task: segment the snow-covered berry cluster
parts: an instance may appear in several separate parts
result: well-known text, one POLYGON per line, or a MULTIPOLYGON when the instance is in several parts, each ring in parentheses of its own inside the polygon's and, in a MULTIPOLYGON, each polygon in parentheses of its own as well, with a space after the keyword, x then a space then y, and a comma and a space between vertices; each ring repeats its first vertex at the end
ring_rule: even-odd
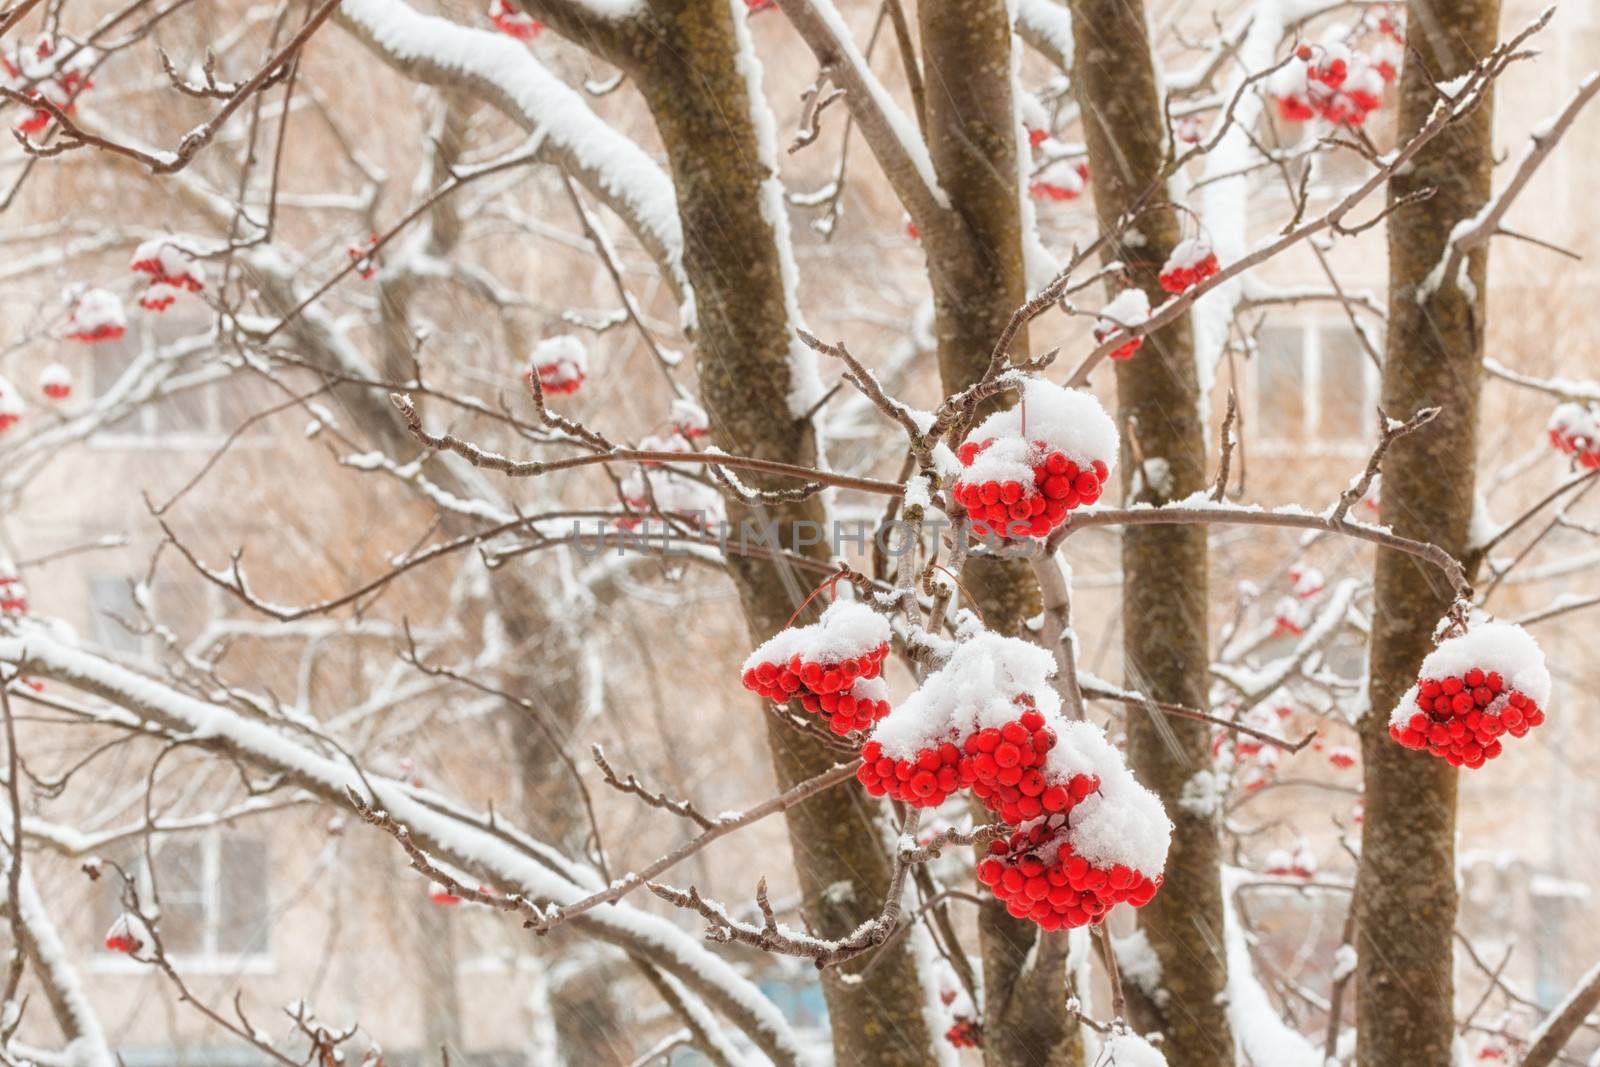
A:
POLYGON ((109 951, 128 955, 132 955, 153 944, 154 940, 144 921, 137 915, 125 912, 118 916, 107 931, 104 938, 104 946, 109 951))
MULTIPOLYGON (((1122 291, 1102 308, 1092 334, 1097 344, 1103 343, 1123 328, 1138 326, 1150 317, 1151 308, 1147 294, 1139 287, 1129 287, 1122 291)), ((1131 358, 1142 345, 1145 338, 1140 335, 1131 338, 1110 353, 1109 359, 1122 360, 1131 358)))
MULTIPOLYGON (((1219 772, 1232 774, 1234 785, 1245 792, 1256 792, 1268 785, 1276 776, 1281 760, 1281 750, 1248 733, 1232 731, 1219 726, 1213 729, 1211 745, 1214 763, 1219 772)), ((1254 705, 1241 714, 1235 711, 1230 715, 1243 725, 1263 733, 1276 733, 1293 713, 1288 704, 1263 702, 1254 705)))
MULTIPOLYGON (((635 529, 649 521, 646 516, 653 514, 684 522, 701 529, 711 529, 724 519, 725 511, 723 498, 715 488, 690 476, 687 472, 671 464, 662 465, 651 463, 634 469, 622 480, 621 489, 628 511, 616 521, 621 529, 635 529)), ((683 441, 675 435, 671 440, 683 441)))
POLYGON ((120 339, 126 333, 126 319, 122 302, 113 292, 99 288, 89 288, 77 296, 68 320, 65 335, 66 339, 87 343, 96 343, 120 339))
POLYGON ((1219 273, 1220 264, 1208 238, 1204 234, 1181 241, 1172 251, 1162 266, 1159 276, 1159 283, 1166 292, 1179 294, 1219 273))
POLYGON ((1268 88, 1276 102, 1279 117, 1288 122, 1306 122, 1318 118, 1333 126, 1362 126, 1370 114, 1381 107, 1384 85, 1395 80, 1402 53, 1396 28, 1391 18, 1353 28, 1332 26, 1319 44, 1301 44, 1283 67, 1272 75, 1268 88), (1372 40, 1359 47, 1354 43, 1368 37, 1372 40))
POLYGON ((130 263, 130 270, 151 276, 147 288, 138 301, 141 307, 156 313, 163 312, 185 293, 198 293, 205 288, 205 272, 203 266, 195 255, 168 238, 155 238, 142 243, 135 250, 130 263))
POLYGON ((1087 185, 1089 170, 1087 159, 1080 154, 1075 155, 1068 147, 1051 136, 1048 130, 1049 116, 1030 96, 1024 105, 1031 105, 1032 116, 1026 127, 1028 144, 1035 161, 1028 184, 1029 194, 1036 199, 1057 202, 1069 202, 1081 196, 1087 185))
POLYGON ((377 272, 377 263, 373 256, 374 250, 381 240, 378 234, 372 233, 365 244, 356 244, 348 247, 347 254, 352 261, 359 276, 364 280, 371 280, 377 272))
MULTIPOLYGON (((31 44, 9 49, 0 54, 0 84, 35 101, 47 101, 69 115, 74 111, 76 98, 92 86, 87 73, 99 59, 95 50, 66 38, 58 40, 49 33, 40 33, 31 44)), ((13 125, 17 132, 30 135, 42 132, 54 122, 54 116, 44 106, 23 112, 13 125)))
POLYGON ((0 556, 0 617, 25 615, 28 611, 28 596, 27 589, 12 561, 0 556))
POLYGON ((41 371, 38 378, 40 391, 47 399, 58 401, 67 399, 72 394, 73 380, 70 370, 60 363, 52 363, 45 366, 41 371))
POLYGON ((4 432, 17 424, 21 419, 26 409, 21 395, 13 384, 0 374, 0 432, 4 432))
POLYGON ((917 691, 873 728, 856 775, 871 795, 887 795, 917 807, 936 807, 958 790, 971 789, 1012 831, 994 842, 978 867, 978 878, 1005 902, 1010 913, 1053 929, 1096 923, 1117 902, 1146 903, 1160 885, 1172 828, 1158 799, 1135 780, 1121 757, 1096 724, 1066 719, 1049 679, 1056 669, 1050 652, 1028 642, 981 631, 965 633, 945 662, 917 691))
POLYGON ((1501 754, 1503 734, 1519 738, 1543 722, 1552 684, 1542 652, 1530 634, 1514 623, 1494 622, 1471 626, 1467 632, 1445 640, 1423 661, 1418 682, 1408 690, 1390 716, 1390 737, 1408 748, 1426 751, 1458 767, 1477 768, 1501 754))
POLYGON ((683 397, 675 397, 671 403, 670 420, 674 432, 688 442, 707 436, 710 428, 709 418, 705 410, 693 401, 683 397))
POLYGON ((1600 414, 1583 404, 1570 402, 1559 406, 1553 411, 1546 428, 1552 445, 1562 453, 1572 456, 1577 464, 1586 469, 1600 468, 1600 414))
POLYGON ((951 494, 970 513, 976 533, 1014 539, 1045 536, 1065 521, 1068 511, 1098 501, 1117 455, 1118 437, 1114 424, 1092 393, 1067 389, 1037 378, 1025 382, 1019 405, 991 415, 971 431, 957 452, 963 468, 951 494))
POLYGON ((1036 199, 1067 203, 1081 196, 1086 186, 1089 172, 1087 161, 1083 159, 1056 158, 1050 161, 1033 174, 1029 183, 1029 194, 1036 199))
POLYGON ((1294 596, 1284 596, 1274 604, 1272 637, 1281 637, 1288 636, 1299 637, 1303 635, 1311 620, 1311 613, 1305 602, 1294 596))
POLYGON ((945 1040, 954 1048, 980 1048, 983 1042, 981 1025, 976 1018, 976 1010, 970 997, 957 981, 953 972, 946 964, 941 984, 940 1001, 946 1011, 945 1016, 949 1024, 945 1032, 945 1040))
POLYGON ((526 12, 515 9, 508 0, 492 0, 487 11, 492 23, 499 31, 519 40, 533 40, 543 31, 544 24, 526 12))
POLYGON ((890 627, 882 616, 858 602, 837 600, 811 625, 787 628, 766 641, 747 658, 741 671, 744 687, 781 705, 798 700, 807 711, 825 718, 832 732, 842 735, 867 728, 889 713, 888 691, 880 676, 889 650, 890 627))
POLYGON ((1153 898, 1161 882, 1160 874, 1153 879, 1122 863, 1099 867, 1074 851, 1067 815, 1052 815, 1013 832, 1009 838, 990 842, 988 856, 977 865, 977 876, 1006 906, 1012 915, 1031 919, 1047 930, 1073 928, 1100 922, 1116 904, 1125 902, 1140 908, 1153 898))
POLYGON ((1314 878, 1318 869, 1318 861, 1308 839, 1301 837, 1292 851, 1287 849, 1274 849, 1267 854, 1262 865, 1262 873, 1272 877, 1308 880, 1314 878))
POLYGON ((1326 587, 1326 578, 1321 570, 1308 564, 1297 563, 1289 568, 1288 575, 1293 595, 1300 600, 1310 600, 1322 593, 1326 587))
POLYGON ((955 1048, 977 1048, 981 1043, 981 1032, 976 1021, 968 1017, 962 1016, 955 1018, 945 1034, 946 1041, 955 1048))
POLYGON ((537 375, 541 389, 545 394, 566 395, 575 393, 588 378, 588 354, 583 342, 574 335, 563 334, 546 338, 536 345, 531 357, 531 366, 527 376, 537 375))

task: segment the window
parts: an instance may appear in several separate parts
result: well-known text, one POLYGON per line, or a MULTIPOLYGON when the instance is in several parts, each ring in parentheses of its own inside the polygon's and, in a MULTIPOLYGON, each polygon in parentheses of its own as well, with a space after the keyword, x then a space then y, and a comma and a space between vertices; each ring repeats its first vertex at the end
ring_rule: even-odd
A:
POLYGON ((1258 333, 1255 360, 1256 430, 1262 445, 1281 450, 1361 450, 1375 433, 1379 376, 1354 329, 1346 321, 1318 324, 1268 325, 1258 333))
MULTIPOLYGON (((207 382, 143 404, 116 421, 109 423, 91 441, 105 448, 212 448, 251 413, 241 397, 237 380, 225 379, 207 382)), ((123 338, 89 346, 93 393, 98 397, 114 387, 146 346, 168 343, 205 330, 208 324, 192 319, 133 326, 123 338)), ((203 356, 188 358, 166 381, 185 376, 203 365, 203 356)))
MULTIPOLYGON (((167 954, 180 967, 195 971, 260 973, 271 968, 268 846, 264 839, 234 831, 217 830, 194 836, 165 837, 153 842, 154 888, 159 890, 160 915, 159 932, 167 954)), ((123 910, 121 879, 108 867, 100 882, 100 930, 108 929, 123 910)), ((135 879, 141 903, 148 911, 152 900, 152 874, 141 849, 136 848, 124 857, 123 867, 135 879)), ((125 956, 102 950, 95 961, 103 969, 114 970, 131 962, 125 956)))
POLYGON ((92 640, 98 645, 108 650, 137 655, 145 649, 144 635, 128 627, 139 627, 140 614, 134 599, 131 576, 101 573, 91 575, 89 579, 90 620, 89 627, 92 640))

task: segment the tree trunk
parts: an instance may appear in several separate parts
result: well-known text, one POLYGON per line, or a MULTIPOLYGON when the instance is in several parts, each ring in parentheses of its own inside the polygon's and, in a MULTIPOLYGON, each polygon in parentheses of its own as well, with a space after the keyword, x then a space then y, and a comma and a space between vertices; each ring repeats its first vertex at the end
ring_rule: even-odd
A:
MULTIPOLYGON (((789 412, 791 330, 775 233, 763 213, 761 184, 768 176, 751 116, 750 89, 736 61, 736 32, 729 0, 679 0, 655 4, 649 39, 641 38, 632 71, 653 115, 669 159, 687 244, 683 261, 699 308, 696 344, 701 387, 717 444, 726 451, 801 464, 816 463, 813 427, 789 412)), ((883 841, 883 809, 853 782, 822 793, 786 812, 807 923, 821 937, 840 938, 880 910, 892 867, 883 841)), ((871 991, 851 988, 840 971, 858 970, 859 963, 822 972, 838 1064, 907 1067, 931 1062, 931 1037, 923 1011, 927 1001, 907 937, 872 955, 871 991)), ((753 640, 761 641, 781 628, 822 576, 812 572, 735 555, 731 567, 753 640)), ((810 739, 767 718, 769 741, 779 783, 786 788, 831 767, 839 757, 810 739)), ((730 504, 729 521, 775 522, 784 546, 824 563, 831 556, 827 544, 799 545, 794 523, 811 523, 819 531, 826 513, 816 498, 748 511, 730 504)))
MULTIPOLYGON (((1226 1011, 1218 828, 1214 816, 1192 813, 1176 803, 1187 780, 1210 768, 1209 733, 1204 724, 1133 711, 1127 717, 1129 761, 1138 778, 1161 796, 1175 827, 1163 888, 1137 917, 1161 965, 1160 994, 1149 998, 1130 987, 1130 1011, 1137 1029, 1162 1031, 1172 1067, 1233 1067, 1234 1052, 1226 1011)), ((1155 185, 1125 240, 1112 243, 1105 257, 1128 264, 1132 282, 1147 291, 1153 307, 1164 298, 1156 276, 1180 236, 1179 218, 1163 190, 1164 122, 1142 5, 1138 0, 1076 0, 1071 4, 1076 60, 1074 79, 1084 121, 1096 206, 1102 230, 1107 232, 1155 185)), ((1124 656, 1127 684, 1156 699, 1205 708, 1208 688, 1207 541, 1203 525, 1131 527, 1123 535, 1124 656)), ((1122 475, 1125 501, 1161 505, 1204 487, 1206 438, 1188 318, 1181 318, 1148 338, 1135 359, 1117 364, 1119 419, 1123 433, 1122 475), (1143 456, 1146 470, 1140 472, 1134 456, 1143 456)))
MULTIPOLYGON (((926 134, 936 171, 953 209, 946 222, 926 228, 924 239, 933 289, 941 384, 947 394, 978 380, 988 365, 991 349, 1014 311, 1027 298, 1018 193, 1017 118, 1011 90, 1012 34, 1008 6, 1000 0, 925 0, 918 8, 926 81, 926 134)), ((1083 1061, 1077 1022, 1066 1013, 1065 936, 1052 937, 1033 954, 1040 929, 1033 923, 1013 918, 993 895, 980 890, 979 930, 984 980, 984 1057, 992 1067, 1071 1067, 1083 1061)), ((987 624, 999 633, 1020 634, 1025 620, 1040 611, 1039 593, 1030 568, 1024 561, 974 560, 965 567, 965 579, 987 624)), ((1013 347, 1021 355, 1028 351, 1025 332, 1013 347)))
MULTIPOLYGON (((1436 626, 1452 602, 1449 588, 1429 567, 1399 553, 1378 551, 1370 669, 1370 710, 1362 722, 1366 806, 1357 892, 1360 941, 1357 980, 1358 1063, 1363 1067, 1382 1067, 1401 1062, 1418 1067, 1447 1067, 1454 1033, 1452 943, 1457 902, 1454 849, 1457 771, 1441 760, 1396 746, 1387 735, 1387 715, 1416 677, 1436 626)), ((1443 411, 1426 429, 1397 441, 1384 462, 1382 521, 1403 536, 1437 544, 1462 559, 1473 507, 1478 406, 1482 380, 1483 310, 1449 281, 1421 305, 1415 289, 1442 256, 1454 224, 1475 214, 1490 195, 1492 107, 1488 102, 1423 148, 1404 173, 1391 180, 1390 200, 1429 186, 1435 190, 1431 199, 1399 209, 1389 218, 1390 296, 1382 406, 1399 418, 1430 404, 1443 411)), ((1433 83, 1457 77, 1496 45, 1499 0, 1443 0, 1411 7, 1407 58, 1400 88, 1399 139, 1407 139, 1424 124, 1435 102, 1433 83)), ((1466 258, 1473 291, 1486 293, 1486 250, 1482 245, 1466 258)))

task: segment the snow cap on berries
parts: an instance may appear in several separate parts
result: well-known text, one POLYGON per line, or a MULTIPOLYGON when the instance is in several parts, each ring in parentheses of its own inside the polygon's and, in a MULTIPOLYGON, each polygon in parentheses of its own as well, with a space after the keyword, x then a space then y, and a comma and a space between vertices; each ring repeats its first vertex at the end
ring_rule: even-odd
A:
POLYGON ((79 295, 73 307, 67 329, 66 338, 89 343, 119 339, 126 331, 126 318, 122 302, 117 295, 103 288, 91 288, 79 295))
POLYGON ((1085 186, 1085 180, 1075 161, 1062 158, 1051 162, 1034 175, 1029 185, 1030 193, 1037 198, 1059 201, 1069 201, 1081 196, 1085 186))
POLYGON ((1040 378, 1028 378, 1023 385, 1021 403, 989 416, 968 434, 968 441, 994 440, 994 444, 978 453, 961 478, 974 483, 1015 481, 1032 486, 1034 475, 1031 460, 1035 443, 1044 445, 1046 450, 1059 452, 1082 469, 1091 468, 1096 460, 1104 463, 1108 470, 1115 468, 1119 445, 1116 426, 1097 398, 1087 391, 1062 387, 1040 378))
POLYGON ((957 644, 944 666, 928 676, 916 692, 875 726, 871 738, 880 744, 884 755, 894 759, 914 759, 921 750, 936 746, 952 737, 961 738, 981 728, 1002 726, 1019 715, 1017 697, 1028 697, 1047 719, 1059 715, 1060 700, 1048 682, 1056 667, 1051 652, 1027 641, 983 631, 957 644))
MULTIPOLYGON (((1473 669, 1497 673, 1503 678, 1505 691, 1518 691, 1542 708, 1548 704, 1552 685, 1544 654, 1532 636, 1520 626, 1505 621, 1474 624, 1466 633, 1445 640, 1424 659, 1418 674, 1422 680, 1463 676, 1473 669)), ((1420 681, 1400 699, 1389 720, 1391 726, 1405 727, 1416 712, 1420 681)))
POLYGON ((73 378, 70 371, 60 363, 51 363, 41 370, 38 381, 41 393, 51 399, 63 399, 70 395, 73 383, 73 378))
POLYGON ((648 470, 641 467, 632 471, 622 480, 622 493, 629 506, 637 510, 649 510, 652 503, 661 514, 682 518, 694 518, 705 526, 713 526, 724 518, 724 504, 722 496, 715 488, 694 480, 676 475, 670 470, 648 470))
POLYGON ((1576 456, 1584 467, 1600 467, 1600 413, 1582 404, 1569 402, 1559 405, 1552 413, 1546 428, 1552 445, 1561 452, 1576 456))
POLYGON ((25 412, 25 407, 21 395, 13 384, 0 374, 0 432, 17 423, 25 412))
POLYGON ((146 240, 136 248, 130 260, 130 269, 136 272, 150 274, 160 281, 170 285, 181 285, 194 291, 202 287, 205 279, 205 269, 196 256, 167 237, 146 240))
POLYGON ((687 439, 692 439, 704 436, 709 432, 709 417, 701 406, 685 397, 676 397, 672 400, 670 419, 672 425, 678 434, 687 439))
POLYGON ((1093 1067, 1169 1067, 1163 1054, 1143 1038, 1125 1030, 1118 1030, 1107 1037, 1093 1067))
POLYGON ((1102 340, 1121 328, 1138 326, 1149 318, 1151 309, 1148 297, 1144 290, 1136 286, 1131 286, 1122 291, 1102 308, 1095 326, 1096 339, 1102 340))
POLYGON ((574 335, 564 334, 546 338, 537 344, 531 356, 532 372, 539 377, 540 384, 544 389, 560 392, 571 392, 586 378, 589 370, 587 350, 582 341, 574 335))
POLYGON ((1152 878, 1164 870, 1173 826, 1157 795, 1137 781, 1120 752, 1110 744, 1101 727, 1089 721, 1067 720, 1052 723, 1059 741, 1047 754, 1045 766, 1048 779, 1066 781, 1081 774, 1098 778, 1100 787, 1072 809, 1070 841, 1074 851, 1095 867, 1108 868, 1119 863, 1152 878))
POLYGON ((753 651, 742 664, 742 671, 752 670, 764 663, 786 664, 796 656, 813 663, 833 663, 857 657, 887 644, 891 637, 888 620, 868 607, 855 601, 835 600, 816 622, 807 626, 782 630, 753 651))

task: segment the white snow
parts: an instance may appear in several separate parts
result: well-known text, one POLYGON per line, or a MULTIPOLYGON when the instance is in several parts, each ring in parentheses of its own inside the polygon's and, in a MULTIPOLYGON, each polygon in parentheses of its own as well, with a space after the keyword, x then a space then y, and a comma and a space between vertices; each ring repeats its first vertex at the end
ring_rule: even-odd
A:
POLYGON ((587 349, 580 338, 570 334, 561 334, 541 340, 534 348, 530 361, 533 372, 540 376, 542 383, 547 386, 564 384, 587 375, 589 366, 587 349))
MULTIPOLYGON (((421 15, 400 0, 342 0, 337 16, 355 24, 381 49, 400 62, 422 61, 481 81, 509 106, 528 129, 537 131, 585 171, 593 174, 612 202, 626 206, 627 220, 644 232, 665 259, 668 272, 685 301, 682 313, 685 327, 694 326, 693 294, 682 269, 683 239, 675 192, 666 172, 636 143, 598 117, 580 94, 549 72, 524 45, 498 32, 468 28, 443 18, 421 15)), ((638 0, 585 0, 597 12, 619 16, 639 9, 638 0)))
POLYGON ((117 295, 103 288, 92 288, 85 291, 78 297, 71 314, 69 333, 89 333, 102 328, 126 327, 126 318, 122 301, 117 295))
POLYGON ((1150 317, 1151 308, 1147 294, 1136 285, 1123 290, 1102 308, 1096 321, 1095 332, 1097 339, 1108 337, 1118 329, 1136 327, 1140 325, 1150 317))
MULTIPOLYGON (((1534 638, 1520 626, 1506 622, 1486 622, 1471 625, 1467 632, 1444 641, 1424 659, 1419 671, 1419 680, 1440 679, 1464 674, 1473 667, 1502 675, 1506 692, 1520 691, 1545 711, 1551 694, 1551 678, 1542 652, 1534 638)), ((1416 712, 1420 685, 1413 685, 1401 698, 1389 718, 1390 725, 1405 726, 1416 712)), ((1485 710, 1493 713, 1501 705, 1498 701, 1485 710)))
POLYGON ((787 320, 789 377, 787 398, 790 415, 803 418, 826 392, 818 373, 817 354, 799 339, 796 330, 804 326, 797 295, 799 273, 794 257, 792 237, 778 159, 776 119, 766 101, 763 85, 763 69, 747 25, 751 13, 743 0, 729 0, 737 43, 735 62, 746 83, 749 112, 756 139, 759 161, 766 172, 759 190, 759 205, 763 219, 769 226, 779 262, 781 285, 787 320))
POLYGON ((1163 871, 1173 827, 1156 795, 1139 783, 1097 723, 1064 718, 1059 698, 1049 680, 1056 670, 1052 652, 1026 641, 981 631, 958 643, 943 666, 926 678, 921 687, 875 726, 871 735, 890 759, 912 759, 920 751, 946 741, 957 743, 978 730, 1001 727, 1023 713, 1017 699, 1027 697, 1058 738, 1041 767, 1047 781, 1065 783, 1080 774, 1098 777, 1100 788, 1071 810, 1068 839, 1075 853, 1099 868, 1123 864, 1151 878, 1163 871))
POLYGON ((785 629, 771 637, 748 656, 740 670, 750 670, 763 663, 786 664, 796 655, 809 662, 827 664, 861 656, 876 649, 891 640, 888 620, 863 604, 853 601, 837 600, 827 608, 817 622, 803 627, 785 629))
POLYGON ((1162 1053, 1143 1038, 1129 1032, 1119 1030, 1106 1038, 1094 1062, 1094 1067, 1168 1067, 1167 1061, 1162 1053))
POLYGON ((1036 444, 1061 453, 1082 469, 1090 468, 1097 459, 1111 469, 1115 466, 1119 443, 1116 426, 1097 398, 1087 391, 1062 387, 1042 379, 1031 378, 1024 380, 1019 404, 989 416, 969 433, 967 441, 981 442, 992 439, 995 443, 980 452, 962 476, 963 480, 979 483, 989 481, 1017 481, 1030 488, 1033 484, 1032 464, 1038 458, 1036 444))
MULTIPOLYGON (((24 636, 0 637, 0 662, 36 664, 36 673, 115 701, 116 706, 95 708, 106 720, 134 726, 146 719, 180 735, 209 740, 258 767, 280 773, 336 803, 351 789, 366 797, 411 830, 418 843, 436 852, 443 861, 469 871, 503 890, 516 890, 539 902, 573 903, 602 887, 597 873, 553 848, 505 826, 497 816, 493 830, 488 815, 461 807, 448 797, 374 773, 361 774, 344 758, 323 755, 299 738, 223 706, 204 702, 95 656, 60 645, 41 628, 32 628, 24 636)), ((730 964, 672 922, 619 901, 574 918, 571 923, 627 951, 639 953, 680 978, 725 1017, 735 1019, 766 1052, 782 1054, 788 1061, 807 1062, 806 1050, 776 1007, 730 964)))

